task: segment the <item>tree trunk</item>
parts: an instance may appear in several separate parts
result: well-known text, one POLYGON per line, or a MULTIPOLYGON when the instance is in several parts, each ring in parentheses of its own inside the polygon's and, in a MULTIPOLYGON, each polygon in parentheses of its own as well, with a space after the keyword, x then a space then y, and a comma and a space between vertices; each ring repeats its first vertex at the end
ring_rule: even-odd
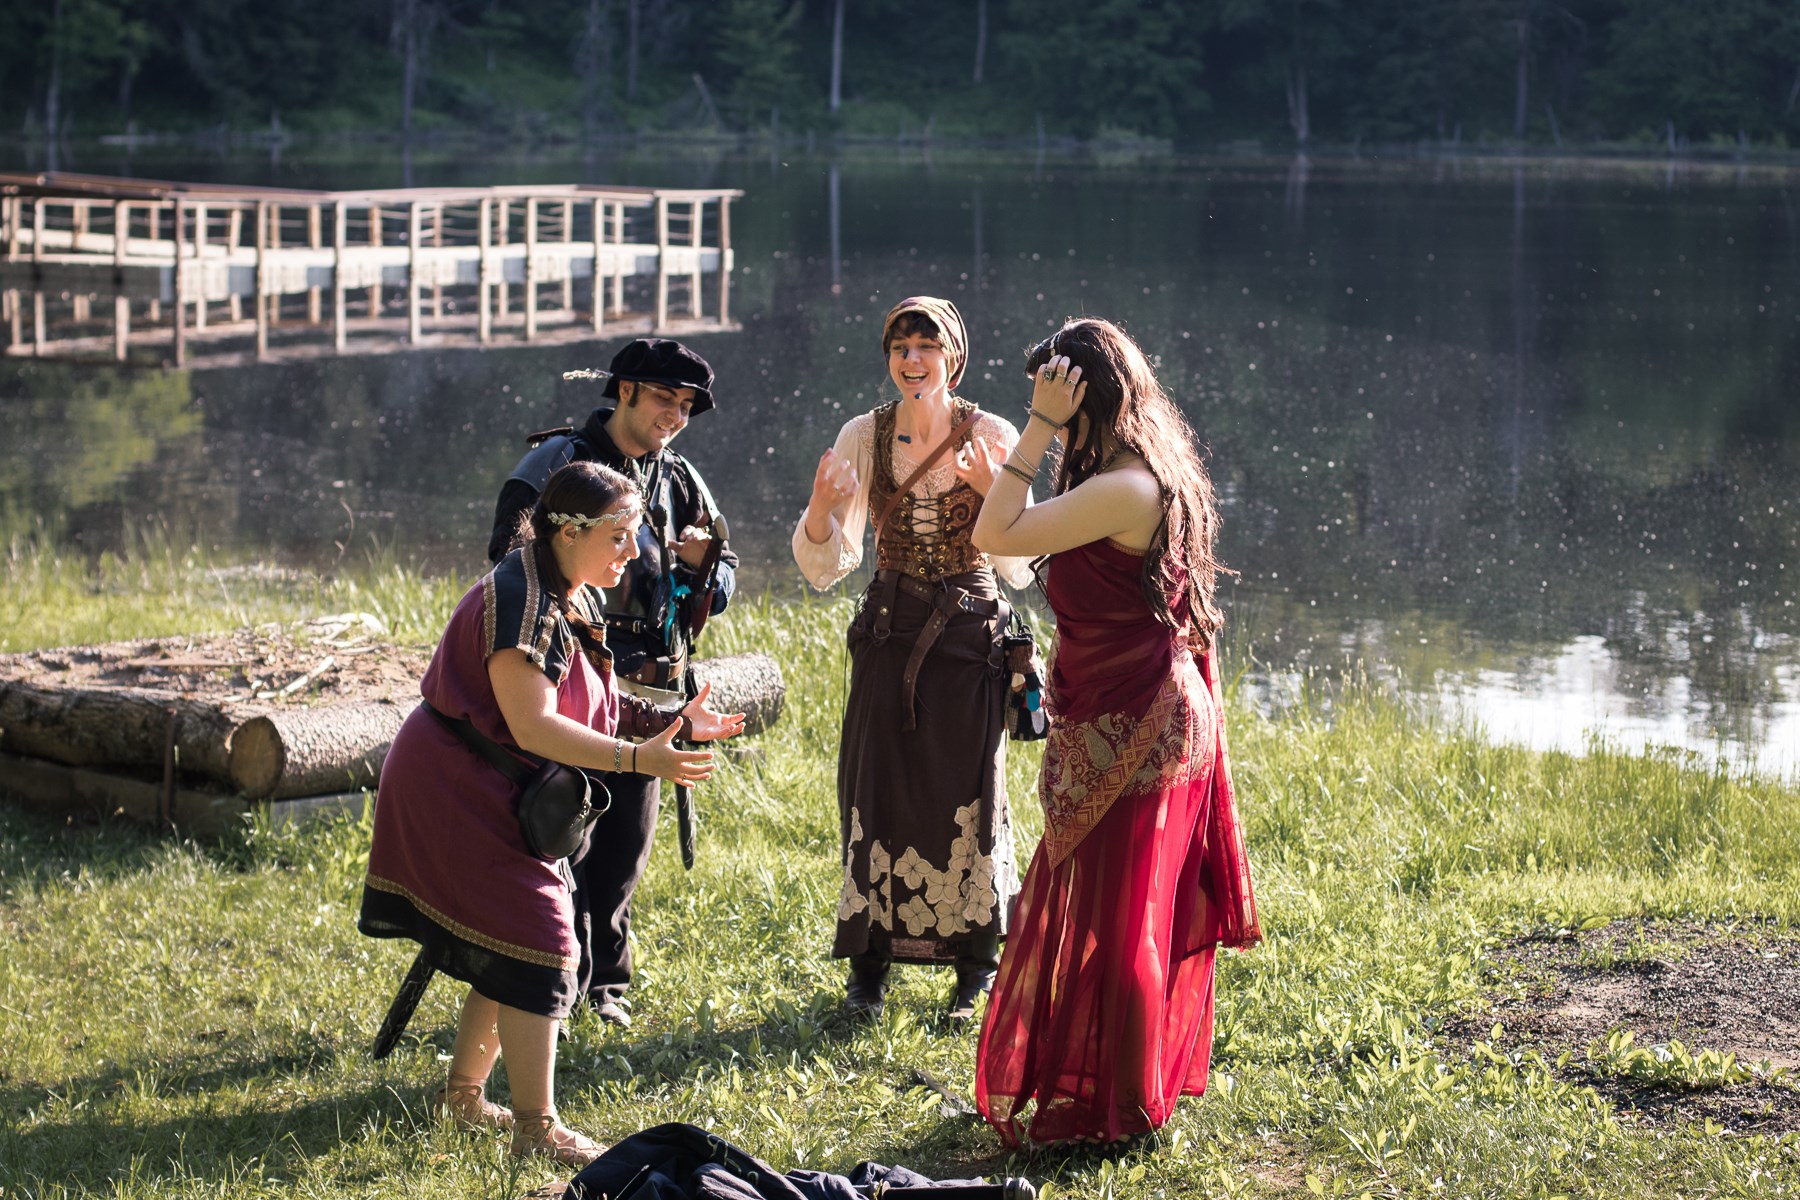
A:
POLYGON ((1523 140, 1526 130, 1528 102, 1529 58, 1533 3, 1527 3, 1523 8, 1516 23, 1518 38, 1518 51, 1515 70, 1515 139, 1523 140))
POLYGON ((1304 149, 1310 142, 1310 117, 1307 90, 1306 68, 1303 62, 1296 60, 1290 64, 1287 88, 1287 97, 1290 125, 1294 132, 1298 145, 1304 149))
POLYGON ((641 0, 627 0, 626 13, 626 34, 627 32, 625 95, 627 101, 635 101, 637 88, 640 35, 641 0))
POLYGON ((414 706, 380 701, 285 710, 247 720, 232 734, 229 757, 229 779, 246 797, 253 799, 279 799, 349 791, 376 785, 382 763, 396 733, 414 706))
POLYGON ((21 681, 0 681, 0 747, 10 752, 80 766, 162 767, 168 750, 168 719, 171 709, 178 716, 174 748, 179 769, 229 783, 229 746, 233 730, 252 712, 242 707, 187 700, 153 689, 88 687, 49 688, 21 681))
POLYGON ((988 27, 988 7, 987 0, 977 0, 977 14, 973 74, 972 78, 975 85, 983 82, 985 55, 988 27))
POLYGON ((52 171, 59 169, 60 105, 63 28, 62 12, 63 8, 62 0, 56 0, 53 8, 51 42, 51 63, 46 89, 46 131, 47 167, 52 171))
POLYGON ((580 83, 583 144, 591 144, 598 134, 601 79, 601 49, 604 33, 604 0, 588 0, 584 30, 577 54, 578 76, 580 83))
POLYGON ((841 89, 843 34, 845 15, 845 0, 835 0, 833 11, 833 27, 830 74, 829 112, 836 115, 841 105, 841 89))

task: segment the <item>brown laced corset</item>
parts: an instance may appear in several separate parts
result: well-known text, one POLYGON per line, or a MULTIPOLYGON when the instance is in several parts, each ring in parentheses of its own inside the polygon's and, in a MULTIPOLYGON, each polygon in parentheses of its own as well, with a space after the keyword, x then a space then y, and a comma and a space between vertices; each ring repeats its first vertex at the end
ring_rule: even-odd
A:
MULTIPOLYGON (((891 569, 932 582, 989 566, 989 558, 973 546, 971 535, 981 504, 981 495, 960 478, 953 487, 938 496, 907 495, 901 498, 885 528, 876 530, 876 557, 878 569, 891 569)), ((893 451, 898 401, 876 408, 869 510, 879 518, 900 486, 894 470, 893 451)), ((958 398, 949 424, 953 428, 974 412, 974 404, 958 398)), ((955 451, 953 447, 933 467, 943 467, 955 451)), ((972 430, 961 438, 965 446, 972 438, 972 430)), ((920 448, 926 454, 936 446, 920 448)))

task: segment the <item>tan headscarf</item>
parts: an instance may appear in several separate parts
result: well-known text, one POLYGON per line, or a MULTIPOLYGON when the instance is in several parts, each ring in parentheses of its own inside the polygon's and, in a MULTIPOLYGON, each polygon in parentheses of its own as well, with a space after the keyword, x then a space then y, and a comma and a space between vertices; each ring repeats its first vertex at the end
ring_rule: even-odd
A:
POLYGON ((884 320, 882 342, 884 353, 888 346, 893 325, 900 316, 907 313, 917 313, 927 318, 938 328, 948 361, 948 385, 952 391, 959 385, 967 362, 968 340, 963 318, 954 304, 950 300, 928 296, 912 296, 901 301, 889 310, 884 320))

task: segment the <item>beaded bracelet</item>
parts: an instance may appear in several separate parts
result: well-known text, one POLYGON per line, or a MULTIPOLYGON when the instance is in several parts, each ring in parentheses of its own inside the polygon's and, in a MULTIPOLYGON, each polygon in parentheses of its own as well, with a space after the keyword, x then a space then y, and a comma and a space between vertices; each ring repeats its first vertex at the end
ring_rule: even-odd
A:
POLYGON ((624 743, 623 739, 615 739, 613 773, 621 773, 622 768, 624 743))
POLYGON ((1065 428, 1073 417, 1059 423, 1051 420, 1050 418, 1032 407, 1029 414, 1030 418, 1034 418, 1042 421, 1048 425, 1054 430, 1061 430, 1065 428))

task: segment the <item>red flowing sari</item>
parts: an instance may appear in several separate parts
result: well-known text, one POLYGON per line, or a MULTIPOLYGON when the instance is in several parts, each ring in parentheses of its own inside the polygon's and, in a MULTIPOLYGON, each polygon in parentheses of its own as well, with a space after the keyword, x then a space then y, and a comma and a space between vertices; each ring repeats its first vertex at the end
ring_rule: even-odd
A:
POLYGON ((1049 692, 1053 718, 1039 786, 1047 827, 1026 876, 980 1037, 976 1082, 977 1106, 1007 1144, 1122 1139, 1163 1125, 1181 1094, 1201 1094, 1207 1081, 1212 1035, 1214 952, 1218 945, 1245 948, 1261 940, 1240 823, 1235 809, 1217 690, 1208 656, 1195 661, 1182 634, 1158 622, 1141 590, 1142 555, 1102 540, 1053 556, 1045 587, 1058 624, 1049 692))

